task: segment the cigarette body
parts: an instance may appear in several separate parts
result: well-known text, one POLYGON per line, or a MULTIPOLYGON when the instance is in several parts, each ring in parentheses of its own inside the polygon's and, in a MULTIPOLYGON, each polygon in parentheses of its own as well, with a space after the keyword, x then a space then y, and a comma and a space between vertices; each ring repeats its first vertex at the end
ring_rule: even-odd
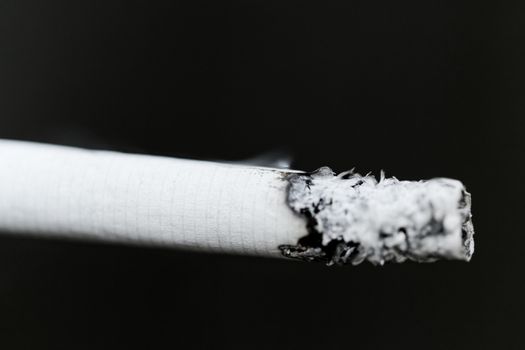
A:
POLYGON ((67 147, 15 141, 0 141, 0 228, 7 232, 19 232, 129 243, 177 247, 191 249, 280 256, 279 244, 292 244, 306 234, 305 222, 286 206, 286 174, 277 169, 225 164, 221 163, 78 149, 67 147))
MULTIPOLYGON (((438 257, 469 259, 473 248, 470 203, 465 201, 465 191, 459 182, 417 187, 418 199, 434 207, 434 212, 417 218, 421 223, 403 222, 403 231, 398 227, 384 228, 393 213, 385 203, 380 214, 386 219, 358 226, 358 222, 374 220, 364 208, 362 214, 342 202, 364 203, 362 197, 353 192, 351 198, 332 196, 335 187, 326 187, 329 182, 360 181, 364 183, 347 189, 363 189, 368 205, 373 204, 369 199, 388 195, 385 201, 416 200, 404 192, 379 194, 369 192, 382 184, 353 173, 345 179, 336 176, 328 169, 312 174, 299 171, 103 151, 97 151, 19 141, 0 140, 0 231, 13 234, 22 233, 37 236, 53 236, 146 245, 168 246, 177 248, 324 261, 329 264, 358 263, 366 258, 375 264, 387 261, 402 261, 407 257, 416 260, 431 260, 438 257), (350 230, 348 225, 361 228, 361 233, 350 230), (437 219, 439 226, 428 226, 437 219), (357 215, 364 219, 348 220, 357 215), (437 192, 427 196, 426 191, 437 192), (325 204, 331 199, 330 208, 325 204), (318 188, 323 194, 315 194, 318 188), (425 241, 422 237, 435 239, 425 241)), ((404 208, 410 218, 419 209, 406 204, 404 208)))

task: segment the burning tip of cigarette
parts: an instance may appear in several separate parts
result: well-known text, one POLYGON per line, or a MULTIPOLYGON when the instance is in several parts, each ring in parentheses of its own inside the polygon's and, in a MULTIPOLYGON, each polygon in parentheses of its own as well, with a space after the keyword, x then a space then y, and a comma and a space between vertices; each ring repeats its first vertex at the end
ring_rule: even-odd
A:
POLYGON ((286 257, 310 261, 322 261, 329 265, 358 264, 366 260, 372 263, 381 265, 387 262, 402 262, 408 259, 419 262, 431 262, 440 259, 456 259, 469 261, 474 251, 474 231, 471 219, 471 196, 460 181, 446 178, 439 178, 422 181, 401 181, 393 177, 387 179, 382 171, 379 181, 372 175, 363 176, 351 170, 337 175, 328 167, 323 167, 314 172, 293 174, 288 177, 289 184, 287 196, 287 205, 296 213, 306 218, 308 234, 298 240, 296 245, 280 245, 281 253, 286 257))

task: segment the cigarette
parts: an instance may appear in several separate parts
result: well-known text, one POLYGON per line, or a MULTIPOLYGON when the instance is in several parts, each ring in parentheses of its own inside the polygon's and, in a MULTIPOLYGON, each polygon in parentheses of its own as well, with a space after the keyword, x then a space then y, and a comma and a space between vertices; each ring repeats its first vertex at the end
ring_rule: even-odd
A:
POLYGON ((382 175, 378 178, 349 171, 336 175, 327 166, 310 173, 304 171, 93 150, 10 140, 0 140, 0 231, 6 234, 27 234, 37 237, 56 237, 176 248, 189 250, 275 257, 323 262, 328 265, 358 264, 366 260, 374 264, 409 261, 428 262, 440 259, 470 260, 474 250, 470 195, 460 181, 442 178, 420 181, 402 181, 382 175))

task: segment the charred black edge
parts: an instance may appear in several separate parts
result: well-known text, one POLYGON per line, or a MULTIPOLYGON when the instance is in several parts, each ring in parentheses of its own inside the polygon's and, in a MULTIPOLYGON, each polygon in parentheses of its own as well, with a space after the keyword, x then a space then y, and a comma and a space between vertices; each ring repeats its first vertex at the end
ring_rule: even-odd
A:
MULTIPOLYGON (((333 240, 326 245, 322 245, 322 233, 316 230, 317 222, 309 206, 300 210, 299 214, 307 220, 307 235, 299 239, 297 245, 281 245, 278 247, 283 255, 288 258, 296 259, 311 262, 322 262, 328 265, 343 265, 352 261, 356 254, 359 243, 351 242, 345 242, 343 239, 333 240)), ((287 200, 289 203, 289 198, 290 188, 294 180, 298 178, 305 178, 305 182, 307 187, 312 183, 312 177, 318 174, 332 172, 331 168, 324 167, 312 172, 308 172, 288 175, 287 179, 289 183, 287 191, 287 200)), ((322 197, 318 203, 313 204, 314 212, 318 211, 320 206, 329 205, 332 203, 325 203, 322 197)), ((353 173, 349 172, 342 179, 349 179, 353 173)))
POLYGON ((471 205, 471 197, 470 193, 463 189, 461 198, 459 204, 459 209, 465 210, 464 215, 462 226, 462 239, 465 258, 469 262, 474 252, 474 243, 473 239, 474 231, 474 227, 472 222, 471 205))

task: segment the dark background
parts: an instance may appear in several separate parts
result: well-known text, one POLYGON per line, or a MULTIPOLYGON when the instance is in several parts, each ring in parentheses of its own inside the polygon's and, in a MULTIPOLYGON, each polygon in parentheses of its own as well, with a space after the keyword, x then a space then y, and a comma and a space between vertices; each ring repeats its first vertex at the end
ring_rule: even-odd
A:
POLYGON ((525 80, 525 12, 517 4, 447 1, 248 1, 5 1, 0 1, 0 137, 195 158, 237 160, 273 149, 286 149, 294 153, 297 169, 312 170, 326 164, 341 172, 355 166, 362 172, 383 170, 404 180, 443 176, 461 179, 472 193, 477 252, 470 263, 450 262, 331 268, 319 265, 257 258, 199 254, 157 249, 0 236, 0 349, 108 349, 132 347, 275 349, 520 349, 525 308, 523 211, 525 80))

